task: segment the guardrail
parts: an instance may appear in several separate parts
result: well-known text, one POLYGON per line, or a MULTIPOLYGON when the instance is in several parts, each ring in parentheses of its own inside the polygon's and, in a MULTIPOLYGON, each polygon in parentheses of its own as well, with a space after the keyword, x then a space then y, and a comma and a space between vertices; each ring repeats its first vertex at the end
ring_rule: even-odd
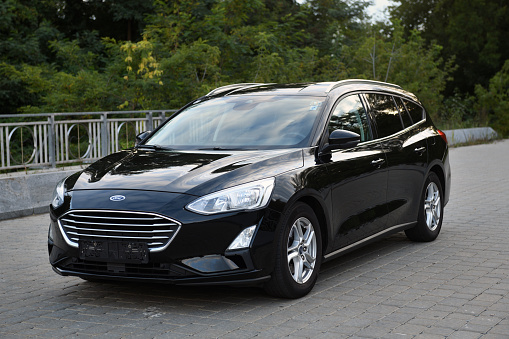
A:
POLYGON ((92 162, 111 153, 130 147, 134 145, 136 135, 146 130, 152 130, 177 110, 152 110, 145 111, 80 112, 62 113, 18 114, 0 115, 0 170, 55 167, 59 164, 80 163, 92 162))

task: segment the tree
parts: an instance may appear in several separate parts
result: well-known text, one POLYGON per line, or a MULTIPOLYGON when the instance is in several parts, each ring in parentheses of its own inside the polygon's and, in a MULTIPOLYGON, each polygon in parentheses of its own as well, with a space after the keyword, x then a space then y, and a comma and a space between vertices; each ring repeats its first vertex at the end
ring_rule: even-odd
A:
POLYGON ((152 3, 132 0, 43 0, 36 2, 25 0, 5 0, 0 9, 8 24, 0 23, 0 48, 7 52, 0 56, 0 97, 6 100, 5 109, 11 112, 176 108, 218 86, 238 82, 277 82, 332 81, 353 77, 396 82, 420 95, 433 111, 439 110, 442 91, 452 69, 450 61, 439 56, 443 51, 439 45, 424 38, 426 32, 404 30, 405 24, 373 25, 364 21, 365 0, 310 0, 302 4, 294 0, 156 0, 152 3))
POLYGON ((349 77, 355 77, 390 82, 400 85, 405 89, 416 94, 426 105, 432 115, 438 119, 443 97, 442 92, 450 79, 450 73, 454 70, 453 59, 444 62, 440 54, 442 47, 436 44, 427 45, 422 37, 420 32, 415 30, 406 38, 403 33, 403 28, 396 19, 389 27, 376 26, 369 30, 367 34, 360 35, 353 45, 344 49, 345 52, 342 57, 349 77))
POLYGON ((465 93, 473 93, 476 83, 486 87, 490 79, 502 67, 504 60, 509 59, 509 19, 509 3, 505 0, 401 0, 401 5, 393 7, 391 11, 392 18, 400 18, 408 36, 413 29, 418 29, 428 44, 435 42, 443 47, 442 56, 446 60, 455 56, 458 67, 454 73, 454 80, 448 87, 447 93, 451 95, 456 88, 465 93))
MULTIPOLYGON (((10 0, 0 2, 0 43, 0 98, 2 102, 0 113, 4 114, 13 113, 21 106, 37 104, 39 96, 30 91, 23 79, 17 77, 23 64, 35 65, 47 62, 49 58, 48 40, 56 39, 60 33, 44 17, 30 1, 10 0)), ((47 1, 41 1, 43 5, 47 1)))

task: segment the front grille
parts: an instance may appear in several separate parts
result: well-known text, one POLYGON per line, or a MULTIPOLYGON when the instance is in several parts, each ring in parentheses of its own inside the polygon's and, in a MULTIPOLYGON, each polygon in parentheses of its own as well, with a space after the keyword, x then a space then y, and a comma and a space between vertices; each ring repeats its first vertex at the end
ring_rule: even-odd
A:
POLYGON ((74 210, 68 212, 59 218, 59 225, 68 243, 74 247, 78 247, 79 240, 95 240, 102 239, 106 241, 110 240, 132 242, 146 242, 150 252, 161 251, 167 247, 180 228, 180 223, 169 218, 153 213, 121 211, 97 210, 74 210))

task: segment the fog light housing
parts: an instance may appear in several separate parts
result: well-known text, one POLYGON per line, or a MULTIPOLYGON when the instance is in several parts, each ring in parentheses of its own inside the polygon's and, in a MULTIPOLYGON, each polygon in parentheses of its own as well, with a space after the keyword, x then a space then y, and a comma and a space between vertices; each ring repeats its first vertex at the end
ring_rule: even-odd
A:
POLYGON ((237 236, 233 242, 229 245, 228 250, 234 250, 246 248, 250 247, 252 239, 255 233, 256 228, 256 224, 245 229, 237 236))

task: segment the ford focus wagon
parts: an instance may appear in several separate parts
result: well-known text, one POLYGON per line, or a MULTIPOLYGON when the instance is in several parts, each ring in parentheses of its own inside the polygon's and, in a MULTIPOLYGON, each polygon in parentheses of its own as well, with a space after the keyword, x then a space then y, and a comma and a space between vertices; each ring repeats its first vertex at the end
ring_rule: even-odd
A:
POLYGON ((434 126, 428 114, 416 96, 392 84, 363 80, 278 85, 274 84, 238 84, 221 87, 188 104, 153 131, 141 133, 134 147, 108 156, 60 182, 56 188, 50 208, 51 219, 48 243, 50 264, 57 273, 92 280, 114 279, 179 284, 246 284, 262 286, 272 295, 294 299, 306 295, 314 286, 322 263, 393 233, 403 231, 411 241, 433 241, 440 233, 444 210, 449 198, 451 173, 449 165, 447 140, 444 134, 434 126))

